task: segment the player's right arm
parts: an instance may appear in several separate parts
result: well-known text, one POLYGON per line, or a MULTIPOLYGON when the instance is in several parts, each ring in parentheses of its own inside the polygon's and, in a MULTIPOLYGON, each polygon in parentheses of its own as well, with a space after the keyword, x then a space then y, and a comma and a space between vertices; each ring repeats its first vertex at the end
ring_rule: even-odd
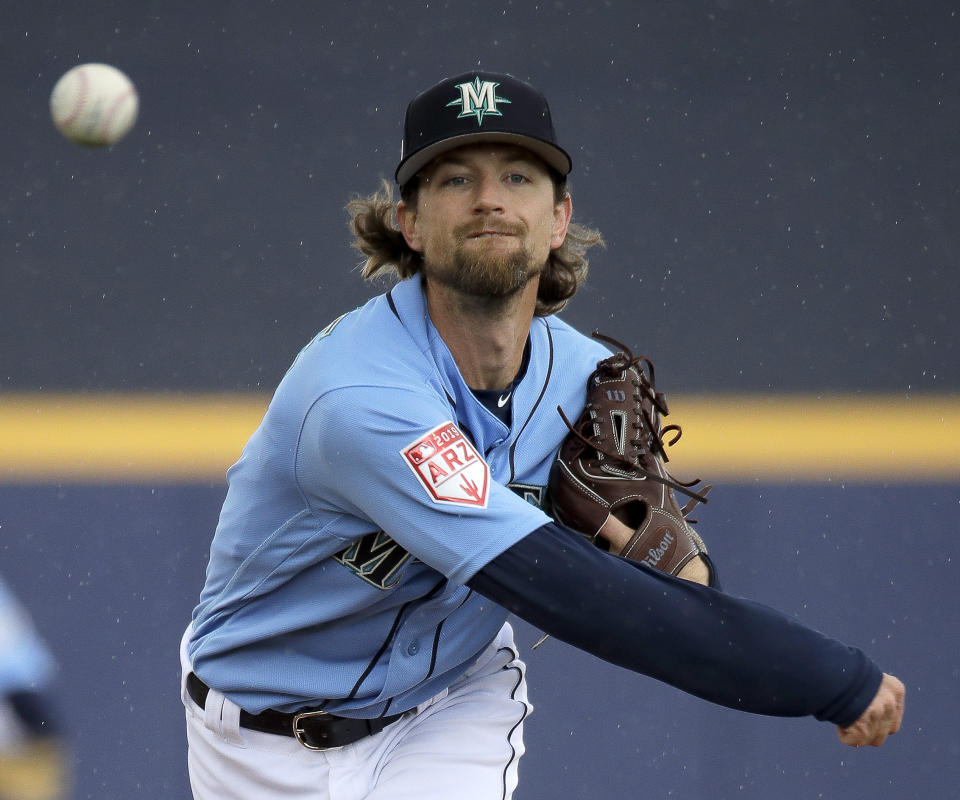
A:
POLYGON ((898 732, 901 725, 904 708, 905 688, 902 682, 892 675, 884 674, 879 689, 868 707, 853 725, 846 727, 838 726, 838 734, 842 743, 856 747, 867 746, 880 746, 886 739, 888 735, 898 732))
POLYGON ((813 716, 849 731, 840 738, 848 744, 878 744, 899 726, 903 699, 897 711, 895 686, 862 651, 825 636, 768 607, 668 575, 599 550, 583 538, 553 523, 539 528, 495 558, 469 580, 467 585, 549 634, 612 663, 649 676, 704 699, 738 710, 777 716, 813 716))

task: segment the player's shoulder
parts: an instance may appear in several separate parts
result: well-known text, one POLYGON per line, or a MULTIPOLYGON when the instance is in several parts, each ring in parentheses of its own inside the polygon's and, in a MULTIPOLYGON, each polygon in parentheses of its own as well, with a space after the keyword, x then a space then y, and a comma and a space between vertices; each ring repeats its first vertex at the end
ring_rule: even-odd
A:
POLYGON ((601 342, 582 332, 556 315, 552 315, 543 318, 554 346, 554 357, 560 363, 579 364, 585 362, 591 362, 595 365, 596 361, 607 357, 610 353, 609 349, 601 342))
POLYGON ((303 376, 320 384, 339 386, 356 382, 369 383, 413 380, 410 376, 416 373, 418 364, 423 361, 421 350, 407 332, 391 309, 388 295, 378 295, 360 307, 336 317, 321 329, 299 353, 288 371, 288 375, 303 376))
POLYGON ((287 420, 292 424, 308 415, 313 408, 339 410, 352 414, 362 413, 363 409, 410 401, 410 393, 433 396, 443 392, 434 386, 436 380, 421 349, 394 312, 389 295, 378 295, 359 307, 332 319, 301 349, 278 386, 270 404, 269 416, 287 420))

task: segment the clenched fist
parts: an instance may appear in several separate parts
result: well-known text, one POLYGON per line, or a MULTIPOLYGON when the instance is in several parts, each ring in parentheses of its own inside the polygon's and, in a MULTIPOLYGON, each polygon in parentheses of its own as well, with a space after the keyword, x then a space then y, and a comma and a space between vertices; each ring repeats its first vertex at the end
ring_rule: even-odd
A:
POLYGON ((901 681, 892 675, 884 674, 882 681, 872 702, 857 721, 847 728, 838 728, 838 734, 842 743, 855 747, 859 747, 867 745, 880 746, 890 734, 894 734, 900 729, 904 708, 905 687, 901 681))

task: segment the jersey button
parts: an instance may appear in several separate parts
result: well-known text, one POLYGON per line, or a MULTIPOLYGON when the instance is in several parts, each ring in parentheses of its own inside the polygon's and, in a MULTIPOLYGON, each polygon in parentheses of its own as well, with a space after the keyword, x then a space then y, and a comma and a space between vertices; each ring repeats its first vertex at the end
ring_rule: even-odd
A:
POLYGON ((414 641, 409 644, 407 648, 407 653, 412 656, 417 654, 419 651, 419 646, 418 642, 414 641))

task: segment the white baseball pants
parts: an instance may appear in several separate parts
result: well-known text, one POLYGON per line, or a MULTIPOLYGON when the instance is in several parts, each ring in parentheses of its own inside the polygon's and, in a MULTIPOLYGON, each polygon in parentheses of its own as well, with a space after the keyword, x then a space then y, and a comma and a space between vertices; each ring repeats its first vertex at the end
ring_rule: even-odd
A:
MULTIPOLYGON (((533 708, 527 701, 525 666, 518 656, 511 626, 507 623, 472 668, 449 688, 378 733, 344 747, 315 751, 306 749, 293 738, 239 728, 239 707, 215 690, 210 691, 203 710, 192 701, 182 683, 181 694, 186 710, 189 775, 195 800, 465 800, 508 800, 516 787, 518 761, 524 752, 522 724, 533 708)), ((191 669, 182 647, 181 662, 184 677, 191 669)))

